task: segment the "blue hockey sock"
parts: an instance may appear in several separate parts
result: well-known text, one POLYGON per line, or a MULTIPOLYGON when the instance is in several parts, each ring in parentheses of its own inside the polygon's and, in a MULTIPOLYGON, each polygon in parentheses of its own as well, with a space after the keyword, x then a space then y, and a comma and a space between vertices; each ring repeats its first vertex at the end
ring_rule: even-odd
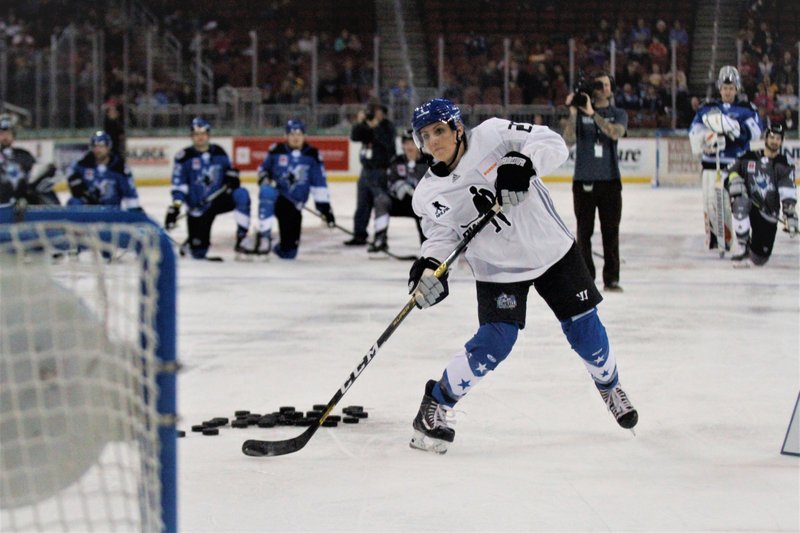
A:
POLYGON ((442 402, 448 405, 453 405, 479 382, 488 372, 494 370, 509 354, 516 341, 519 329, 516 324, 498 322, 481 325, 475 335, 465 345, 464 349, 455 355, 444 371, 441 381, 450 397, 456 401, 450 402, 442 402))
POLYGON ((596 307, 590 311, 561 322, 562 329, 574 351, 582 358, 586 367, 599 389, 608 389, 616 385, 618 381, 617 369, 614 354, 610 347, 605 328, 599 318, 596 307))

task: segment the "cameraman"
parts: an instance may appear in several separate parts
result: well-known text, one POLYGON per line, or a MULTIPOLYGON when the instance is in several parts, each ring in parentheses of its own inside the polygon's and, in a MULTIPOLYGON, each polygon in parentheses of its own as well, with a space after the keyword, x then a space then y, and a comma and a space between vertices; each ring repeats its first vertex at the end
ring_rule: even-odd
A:
MULTIPOLYGON (((394 124, 386 118, 387 108, 380 103, 372 102, 363 110, 359 111, 351 130, 350 139, 355 142, 361 142, 360 159, 362 168, 357 185, 357 203, 354 219, 353 238, 343 243, 352 246, 367 244, 367 229, 373 206, 377 203, 391 204, 387 186, 387 170, 396 153, 395 142, 396 132, 394 124)), ((388 225, 388 214, 375 220, 375 237, 369 251, 378 251, 387 249, 386 232, 388 225)))
POLYGON ((575 168, 573 182, 573 202, 577 223, 577 244, 593 278, 595 271, 591 248, 591 238, 594 230, 595 210, 599 213, 604 258, 603 273, 604 291, 623 292, 619 282, 620 261, 619 248, 619 231, 622 207, 622 186, 619 168, 617 144, 618 139, 625 135, 627 127, 627 112, 610 105, 613 94, 610 76, 604 72, 599 72, 581 84, 575 92, 567 96, 565 103, 569 106, 570 115, 564 130, 564 139, 569 146, 577 144, 575 151, 575 168))

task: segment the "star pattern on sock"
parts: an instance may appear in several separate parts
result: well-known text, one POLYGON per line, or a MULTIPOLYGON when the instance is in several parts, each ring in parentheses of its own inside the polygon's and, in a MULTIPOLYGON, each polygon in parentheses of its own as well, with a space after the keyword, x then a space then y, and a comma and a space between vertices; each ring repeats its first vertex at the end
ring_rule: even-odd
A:
POLYGON ((484 374, 488 369, 488 368, 485 364, 481 363, 479 363, 474 370, 480 374, 484 374))
POLYGON ((471 382, 468 380, 462 379, 458 386, 460 386, 462 390, 466 390, 469 386, 470 388, 471 382))

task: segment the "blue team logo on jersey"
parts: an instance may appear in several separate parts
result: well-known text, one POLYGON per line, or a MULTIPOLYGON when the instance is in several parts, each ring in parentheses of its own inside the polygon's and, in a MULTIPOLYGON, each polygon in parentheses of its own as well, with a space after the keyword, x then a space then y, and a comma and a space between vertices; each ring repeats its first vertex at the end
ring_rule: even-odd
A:
POLYGON ((286 155, 280 155, 278 158, 278 165, 281 166, 288 166, 289 162, 288 156, 286 155))
POLYGON ((496 298, 496 305, 497 309, 512 309, 516 308, 517 304, 516 297, 513 295, 509 295, 502 293, 496 298))

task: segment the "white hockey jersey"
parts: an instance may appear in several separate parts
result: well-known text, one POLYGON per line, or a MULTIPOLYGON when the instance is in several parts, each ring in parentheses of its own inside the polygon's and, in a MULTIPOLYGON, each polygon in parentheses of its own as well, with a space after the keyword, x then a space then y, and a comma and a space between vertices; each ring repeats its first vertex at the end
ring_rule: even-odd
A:
POLYGON ((413 209, 420 218, 426 239, 421 248, 421 255, 443 261, 462 238, 465 230, 494 204, 496 172, 499 160, 509 151, 518 151, 531 158, 536 174, 531 180, 530 194, 526 201, 499 214, 468 245, 464 257, 476 280, 490 282, 514 282, 535 279, 565 255, 574 242, 574 237, 557 213, 548 191, 540 178, 558 168, 568 157, 568 148, 560 136, 546 127, 492 118, 467 132, 467 149, 456 167, 448 176, 440 177, 428 170, 413 194, 413 209))

